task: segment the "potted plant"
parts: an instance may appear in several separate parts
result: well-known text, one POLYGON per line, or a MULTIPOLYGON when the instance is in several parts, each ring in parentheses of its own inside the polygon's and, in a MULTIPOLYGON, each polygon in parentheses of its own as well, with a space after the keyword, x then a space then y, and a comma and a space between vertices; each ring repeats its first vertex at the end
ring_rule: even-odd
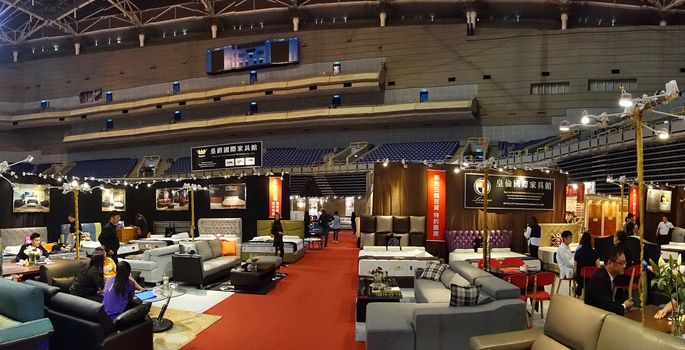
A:
POLYGON ((669 298, 672 305, 672 334, 677 337, 683 337, 683 316, 685 312, 685 276, 680 268, 681 264, 681 258, 680 254, 677 259, 669 258, 668 262, 660 258, 657 263, 650 259, 650 269, 655 275, 651 282, 652 286, 657 288, 661 294, 669 298))

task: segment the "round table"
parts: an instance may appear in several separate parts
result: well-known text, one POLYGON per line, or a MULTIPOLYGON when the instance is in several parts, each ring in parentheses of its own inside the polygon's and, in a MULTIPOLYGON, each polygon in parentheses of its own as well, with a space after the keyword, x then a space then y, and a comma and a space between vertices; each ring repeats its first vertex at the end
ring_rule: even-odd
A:
POLYGON ((177 286, 176 288, 169 288, 163 285, 153 288, 155 298, 148 299, 143 302, 150 303, 166 300, 165 304, 163 305, 157 318, 153 318, 153 332, 157 333, 167 331, 173 327, 173 321, 172 321, 163 317, 171 299, 186 294, 186 290, 177 286))

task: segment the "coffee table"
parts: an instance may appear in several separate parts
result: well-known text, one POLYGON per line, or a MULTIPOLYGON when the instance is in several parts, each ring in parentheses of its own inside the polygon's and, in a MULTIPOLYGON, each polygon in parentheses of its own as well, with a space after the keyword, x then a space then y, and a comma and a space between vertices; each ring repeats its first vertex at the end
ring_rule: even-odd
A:
POLYGON ((156 333, 167 331, 173 327, 173 321, 172 321, 163 317, 171 299, 186 294, 186 290, 177 286, 176 288, 167 288, 163 285, 153 288, 155 298, 144 300, 143 303, 152 303, 165 300, 166 298, 166 302, 161 309, 157 318, 153 318, 153 332, 156 333))
POLYGON ((237 290, 258 290, 271 282, 275 274, 276 269, 275 265, 271 264, 266 266, 260 266, 260 270, 251 272, 247 271, 232 270, 230 274, 230 282, 237 290))
MULTIPOLYGON (((402 295, 401 291, 386 291, 382 293, 373 293, 373 289, 371 285, 373 278, 365 276, 360 276, 358 280, 358 291, 356 305, 356 322, 366 322, 366 306, 372 302, 400 302, 402 295)), ((384 283, 387 287, 399 287, 396 279, 392 277, 387 277, 384 283)))
MULTIPOLYGON (((671 325, 668 324, 669 320, 669 316, 659 320, 658 320, 653 317, 660 309, 657 305, 645 305, 645 321, 644 326, 651 329, 668 334, 672 333, 671 325)), ((636 309, 625 312, 624 316, 628 318, 637 322, 641 322, 642 318, 642 313, 641 309, 636 309)))

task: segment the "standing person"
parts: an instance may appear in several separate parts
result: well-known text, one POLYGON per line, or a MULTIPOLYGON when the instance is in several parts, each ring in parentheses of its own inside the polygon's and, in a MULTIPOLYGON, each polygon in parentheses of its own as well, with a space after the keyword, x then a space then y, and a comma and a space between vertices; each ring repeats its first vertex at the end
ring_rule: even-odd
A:
POLYGON ((356 227, 356 221, 357 217, 355 212, 353 211, 351 215, 351 227, 353 235, 354 236, 356 236, 357 232, 356 227))
POLYGON ((341 228, 340 219, 339 215, 337 211, 335 211, 333 216, 333 220, 331 221, 330 226, 334 233, 333 243, 338 244, 338 239, 340 228, 341 228))
POLYGON ((92 255, 88 267, 82 270, 77 276, 70 288, 69 292, 74 295, 97 301, 102 303, 102 297, 99 293, 104 287, 104 273, 103 273, 105 258, 105 254, 103 250, 96 249, 92 255))
POLYGON ((273 246, 275 247, 275 254, 280 256, 282 260, 284 257, 283 229, 279 213, 275 213, 271 228, 271 234, 274 240, 273 246), (278 254, 280 250, 280 255, 278 254))
POLYGON ((599 270, 588 283, 585 295, 585 304, 593 306, 622 316, 626 310, 630 310, 633 305, 631 298, 623 299, 623 290, 617 290, 614 292, 614 278, 624 274, 626 265, 625 254, 616 248, 612 248, 608 255, 604 267, 599 270))
POLYGON ((634 235, 634 231, 636 226, 636 218, 633 213, 629 213, 626 218, 625 221, 624 228, 623 232, 624 231, 628 237, 634 235))
POLYGON ((334 219, 328 214, 327 214, 325 210, 322 210, 318 220, 321 228, 321 232, 322 246, 327 248, 329 230, 330 228, 329 224, 334 219))
POLYGON ((19 252, 16 257, 16 262, 19 262, 21 260, 26 260, 29 258, 28 253, 30 252, 34 252, 38 254, 38 256, 44 256, 48 257, 49 253, 42 245, 41 235, 38 233, 32 233, 30 236, 30 243, 25 244, 20 247, 19 252))
POLYGON ((121 220, 120 214, 116 212, 111 212, 110 215, 109 220, 104 227, 98 239, 99 243, 103 246, 108 256, 110 256, 115 263, 118 263, 117 252, 119 248, 120 244, 117 235, 116 231, 116 227, 117 223, 121 220))
POLYGON ((129 303, 133 299, 136 288, 134 282, 130 279, 131 269, 130 264, 125 261, 120 261, 117 266, 115 277, 107 280, 104 285, 104 290, 103 307, 108 316, 113 320, 115 319, 125 311, 129 303))
POLYGON ((308 212, 309 211, 305 211, 304 220, 304 237, 306 238, 310 237, 310 231, 311 217, 308 212))
POLYGON ((537 220, 535 216, 530 216, 529 223, 524 233, 525 238, 528 240, 529 246, 529 252, 531 257, 538 258, 538 251, 540 243, 541 233, 541 228, 538 224, 537 220))
POLYGON ((136 216, 135 225, 137 227, 140 229, 140 233, 141 237, 147 237, 149 231, 148 227, 148 223, 145 217, 140 213, 139 212, 136 216))
POLYGON ((578 248, 576 250, 574 257, 576 264, 576 288, 575 295, 580 298, 584 285, 584 280, 580 273, 583 267, 590 266, 595 266, 598 268, 601 266, 598 253, 596 251, 592 246, 592 241, 591 234, 586 230, 581 237, 578 248))
POLYGON ((560 274, 559 272, 560 279, 570 279, 574 277, 574 257, 570 249, 569 245, 572 239, 572 232, 566 230, 561 233, 562 243, 559 247, 557 253, 557 261, 559 266, 560 274))
POLYGON ((670 239, 669 236, 670 230, 674 228, 673 224, 668 221, 668 216, 664 215, 661 222, 659 222, 656 233, 657 233, 658 240, 659 244, 663 245, 665 244, 669 244, 670 239))

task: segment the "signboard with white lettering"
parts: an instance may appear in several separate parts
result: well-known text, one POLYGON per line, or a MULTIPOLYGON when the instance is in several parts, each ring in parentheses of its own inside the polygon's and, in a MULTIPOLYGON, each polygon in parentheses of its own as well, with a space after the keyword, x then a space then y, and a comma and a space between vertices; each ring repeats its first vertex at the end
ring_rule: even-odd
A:
MULTIPOLYGON (((554 210, 555 179, 550 178, 542 178, 512 175, 488 175, 488 209, 509 209, 532 210, 554 210)), ((465 190, 464 207, 470 209, 479 209, 483 207, 483 199, 484 179, 483 174, 465 174, 465 190)))
POLYGON ((250 167, 262 167, 262 151, 263 153, 262 141, 254 141, 252 142, 245 142, 217 145, 193 147, 191 150, 191 170, 196 171, 217 170, 224 169, 250 167))

